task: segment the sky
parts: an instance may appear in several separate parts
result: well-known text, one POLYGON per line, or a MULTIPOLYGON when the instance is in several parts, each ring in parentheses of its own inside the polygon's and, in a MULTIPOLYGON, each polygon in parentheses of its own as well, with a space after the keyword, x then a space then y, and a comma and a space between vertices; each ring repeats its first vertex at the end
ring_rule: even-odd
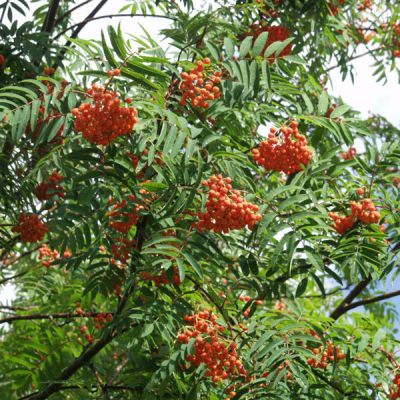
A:
MULTIPOLYGON (((373 76, 373 59, 369 57, 364 57, 353 61, 355 78, 353 84, 349 77, 343 82, 339 70, 334 70, 330 73, 331 85, 328 89, 331 94, 337 97, 342 97, 343 101, 356 110, 360 111, 362 117, 366 117, 370 112, 380 114, 385 117, 393 124, 400 127, 400 111, 399 107, 400 87, 396 73, 388 73, 388 83, 384 85, 376 82, 373 76)), ((123 33, 135 35, 142 35, 141 25, 154 37, 162 38, 157 34, 160 30, 168 27, 171 22, 167 19, 144 17, 120 17, 122 18, 102 19, 90 22, 81 32, 80 38, 99 40, 101 30, 105 30, 108 24, 116 25, 120 22, 123 33)), ((117 14, 120 8, 132 2, 125 0, 110 0, 101 10, 98 15, 117 14)), ((5 304, 15 298, 15 287, 9 283, 0 292, 0 302, 5 304)), ((92 2, 72 14, 74 22, 81 22, 91 10, 92 2)), ((382 289, 390 291, 400 288, 400 277, 393 285, 389 280, 382 289)), ((211 0, 198 0, 199 8, 207 7, 211 0)), ((400 298, 390 300, 395 302, 400 310, 400 298)), ((129 13, 129 10, 123 12, 129 13)))

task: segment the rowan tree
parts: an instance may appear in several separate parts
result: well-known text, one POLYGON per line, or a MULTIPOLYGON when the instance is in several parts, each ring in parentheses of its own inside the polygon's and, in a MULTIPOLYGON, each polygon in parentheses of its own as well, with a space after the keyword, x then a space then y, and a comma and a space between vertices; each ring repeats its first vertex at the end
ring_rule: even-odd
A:
POLYGON ((330 72, 339 69, 343 78, 354 75, 353 60, 368 56, 374 60, 372 74, 384 84, 389 70, 400 71, 400 6, 396 0, 219 0, 201 8, 197 1, 127 0, 123 8, 108 16, 101 13, 106 1, 43 1, 7 0, 0 7, 0 285, 13 284, 15 300, 0 305, 1 399, 186 399, 313 399, 400 399, 400 358, 396 353, 398 312, 389 300, 400 295, 399 289, 385 290, 384 283, 399 277, 399 129, 377 114, 363 120, 358 112, 330 93, 330 72), (135 21, 144 15, 151 25, 166 19, 169 25, 154 37, 135 21), (88 40, 82 31, 97 19, 105 23, 97 40, 88 40), (143 31, 125 32, 115 21, 125 17, 143 31), (88 15, 82 17, 83 6, 92 8, 88 15))

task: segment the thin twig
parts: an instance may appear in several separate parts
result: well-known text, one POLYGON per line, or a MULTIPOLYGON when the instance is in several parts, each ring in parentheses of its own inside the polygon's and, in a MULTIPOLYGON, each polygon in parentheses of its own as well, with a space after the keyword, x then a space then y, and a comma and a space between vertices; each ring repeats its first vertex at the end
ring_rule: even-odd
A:
POLYGON ((94 0, 87 0, 82 3, 77 5, 74 7, 73 7, 60 16, 55 22, 55 24, 56 26, 61 23, 64 19, 74 11, 79 8, 94 0))

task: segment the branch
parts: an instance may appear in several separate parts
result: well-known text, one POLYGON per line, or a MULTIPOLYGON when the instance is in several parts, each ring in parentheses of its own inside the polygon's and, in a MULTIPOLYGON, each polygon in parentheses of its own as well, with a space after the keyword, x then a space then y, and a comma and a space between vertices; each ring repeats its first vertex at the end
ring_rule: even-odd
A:
POLYGON ((111 342, 114 337, 113 331, 109 330, 105 336, 95 343, 86 348, 68 367, 64 368, 61 373, 54 382, 49 384, 46 388, 36 393, 23 397, 23 399, 36 400, 43 400, 47 398, 54 393, 62 390, 63 386, 63 382, 67 381, 70 377, 74 375, 79 369, 87 363, 104 348, 107 344, 111 342))
POLYGON ((53 0, 46 15, 42 29, 42 32, 51 32, 55 25, 55 20, 57 12, 60 2, 60 0, 53 0))
MULTIPOLYGON (((361 58, 367 55, 372 54, 377 51, 384 49, 384 46, 369 50, 368 51, 360 54, 356 56, 349 58, 346 62, 348 63, 355 60, 359 58, 361 58)), ((323 72, 324 74, 329 72, 341 66, 340 62, 338 65, 332 66, 328 68, 323 72)))
POLYGON ((385 354, 385 355, 392 364, 396 369, 400 369, 400 364, 392 354, 386 350, 385 349, 382 345, 379 349, 381 352, 385 354))
MULTIPOLYGON (((113 340, 116 337, 124 331, 117 332, 117 327, 114 324, 113 328, 104 332, 104 336, 94 343, 88 346, 69 366, 65 367, 61 373, 53 382, 49 384, 42 390, 22 398, 28 400, 43 400, 55 393, 63 389, 63 384, 85 365, 113 340)), ((121 314, 130 296, 135 290, 134 280, 131 280, 120 300, 116 311, 113 316, 114 321, 116 317, 121 314)), ((140 251, 145 238, 144 233, 148 220, 147 215, 145 217, 139 220, 137 227, 137 236, 138 250, 140 251)), ((135 272, 136 268, 133 266, 131 269, 135 272)))
MULTIPOLYGON (((20 254, 19 256, 14 256, 9 258, 7 261, 6 265, 7 267, 13 264, 22 258, 33 253, 38 250, 41 246, 41 245, 32 249, 20 254)), ((4 260, 3 263, 4 265, 4 260)), ((14 226, 13 224, 12 226, 14 226)))
POLYGON ((106 400, 110 400, 106 390, 105 385, 97 369, 92 362, 91 364, 90 362, 89 367, 92 371, 102 391, 104 399, 106 400))
POLYGON ((351 303, 369 284, 372 280, 372 276, 369 276, 366 278, 354 287, 346 297, 332 313, 331 312, 330 318, 336 320, 346 312, 346 307, 348 307, 351 303))
POLYGON ((109 313, 91 312, 86 313, 64 313, 42 314, 18 315, 16 315, 0 319, 0 325, 6 323, 11 323, 15 321, 38 320, 45 320, 62 319, 85 318, 89 318, 98 316, 100 314, 107 314, 109 313))
POLYGON ((110 388, 117 377, 128 362, 128 358, 125 358, 121 363, 117 365, 112 375, 108 381, 106 385, 107 388, 110 388))
POLYGON ((32 268, 30 268, 19 273, 13 275, 9 277, 5 278, 1 280, 0 281, 0 285, 2 285, 10 281, 23 276, 29 273, 30 272, 35 270, 39 268, 40 266, 40 265, 32 268))
POLYGON ((344 312, 346 312, 357 307, 365 305, 370 304, 384 300, 385 300, 398 296, 400 296, 400 290, 395 291, 391 292, 388 293, 373 297, 358 301, 348 305, 348 306, 344 307, 344 312))
MULTIPOLYGON (((99 4, 95 7, 83 21, 76 25, 76 29, 73 31, 71 35, 71 39, 73 39, 77 37, 81 31, 89 21, 91 21, 93 17, 97 14, 107 1, 108 0, 101 0, 99 4)), ((70 40, 68 40, 61 51, 58 57, 58 61, 55 67, 59 66, 58 65, 63 59, 66 53, 68 48, 72 43, 70 40)), ((57 35, 56 38, 51 39, 54 41, 61 35, 57 35)))
POLYGON ((55 25, 57 25, 61 23, 65 18, 66 17, 74 11, 79 8, 94 0, 87 0, 82 3, 77 5, 74 7, 73 7, 67 11, 62 15, 55 21, 55 25))
MULTIPOLYGON (((138 13, 123 13, 119 14, 111 14, 90 18, 86 18, 84 21, 74 24, 67 28, 62 31, 53 38, 53 40, 57 40, 67 32, 72 29, 76 27, 78 27, 82 24, 85 23, 85 25, 89 22, 106 18, 110 18, 111 19, 115 17, 148 17, 161 18, 168 19, 176 21, 177 20, 176 18, 162 15, 153 15, 138 13)), ((75 37, 77 36, 73 36, 74 32, 71 36, 71 37, 75 37)))
POLYGON ((315 369, 313 369, 312 373, 318 377, 320 379, 337 391, 338 391, 341 395, 346 396, 352 393, 347 393, 335 382, 329 379, 315 369))

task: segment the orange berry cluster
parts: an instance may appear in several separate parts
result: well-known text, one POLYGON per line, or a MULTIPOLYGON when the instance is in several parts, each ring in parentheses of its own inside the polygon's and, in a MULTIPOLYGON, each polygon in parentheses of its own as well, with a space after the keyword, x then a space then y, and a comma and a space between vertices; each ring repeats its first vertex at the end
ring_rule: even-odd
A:
POLYGON ((372 1, 370 0, 364 0, 362 4, 358 6, 358 10, 360 11, 364 11, 368 9, 372 9, 372 1))
POLYGON ((353 159, 357 154, 357 152, 356 148, 352 147, 350 147, 348 151, 344 152, 341 152, 341 155, 342 159, 347 160, 353 159))
MULTIPOLYGON (((251 36, 254 38, 254 42, 263 32, 268 32, 268 37, 265 45, 263 51, 262 49, 261 55, 263 56, 268 47, 273 43, 278 41, 282 41, 286 40, 290 36, 290 32, 286 27, 280 26, 265 26, 258 24, 254 24, 250 26, 250 32, 244 36, 251 36)), ((291 54, 292 48, 290 42, 281 52, 278 57, 283 57, 291 54)), ((275 59, 275 55, 273 54, 267 57, 271 65, 275 59)))
POLYGON ((393 51, 393 56, 397 58, 399 58, 400 56, 400 22, 398 22, 393 24, 393 35, 394 33, 392 40, 394 48, 393 51))
POLYGON ((309 164, 312 158, 312 151, 307 145, 307 138, 298 131, 298 122, 292 121, 289 127, 284 126, 279 129, 272 127, 267 140, 260 143, 259 147, 252 150, 253 158, 257 164, 261 165, 268 171, 280 171, 289 175, 300 171, 309 164))
MULTIPOLYGON (((81 302, 76 302, 76 306, 75 313, 79 316, 86 318, 92 318, 94 323, 94 329, 102 329, 107 322, 111 322, 113 319, 113 315, 110 313, 102 313, 104 312, 98 313, 84 312, 81 306, 81 302)), ((94 341, 94 337, 88 332, 88 328, 85 324, 80 327, 80 333, 83 334, 88 342, 91 343, 94 341)))
POLYGON ((280 311, 285 311, 287 307, 286 303, 283 301, 285 300, 281 300, 275 304, 274 309, 280 311))
POLYGON ((74 108, 71 112, 76 118, 74 127, 76 131, 82 132, 84 138, 93 144, 104 145, 108 145, 120 136, 130 134, 138 120, 138 113, 136 109, 132 107, 121 107, 121 102, 119 94, 94 84, 91 89, 86 90, 87 96, 92 98, 92 102, 81 104, 79 108, 74 108))
POLYGON ((350 202, 351 215, 347 216, 342 216, 338 214, 333 212, 329 212, 328 216, 335 221, 333 227, 339 234, 343 234, 350 229, 351 229, 357 220, 365 224, 378 223, 380 219, 380 213, 376 209, 376 207, 370 199, 363 199, 361 203, 355 202, 350 202))
POLYGON ((102 329, 107 322, 111 322, 113 319, 113 318, 112 314, 108 313, 107 314, 103 313, 100 313, 93 317, 93 319, 95 326, 96 329, 102 329))
POLYGON ((363 223, 366 224, 375 224, 379 222, 380 218, 380 213, 376 210, 376 206, 374 204, 371 199, 362 199, 361 203, 355 202, 350 202, 351 211, 352 215, 363 223))
POLYGON ((342 216, 334 212, 329 212, 328 215, 334 222, 333 228, 340 234, 342 235, 353 227, 355 220, 353 215, 347 216, 342 216))
POLYGON ((114 294, 118 297, 122 294, 122 289, 121 285, 115 282, 112 282, 113 290, 114 294))
POLYGON ((400 399, 400 373, 396 374, 393 380, 394 387, 391 389, 389 397, 390 400, 395 400, 400 399))
POLYGON ((215 100, 221 98, 221 93, 220 89, 217 85, 221 83, 221 79, 222 73, 218 71, 206 77, 204 73, 204 65, 210 65, 210 58, 205 58, 205 59, 197 61, 196 68, 191 69, 190 72, 182 72, 181 76, 182 80, 180 87, 182 95, 180 103, 183 107, 188 99, 193 107, 209 108, 209 101, 215 100))
MULTIPOLYGON (((39 259, 42 260, 42 265, 47 268, 48 268, 52 265, 54 261, 59 260, 60 256, 59 252, 57 250, 53 250, 45 244, 43 244, 39 250, 39 259)), ((64 251, 63 256, 64 258, 68 258, 72 255, 70 250, 68 248, 64 251)))
POLYGON ((57 184, 64 178, 57 171, 53 171, 51 175, 44 181, 40 183, 35 187, 34 192, 38 199, 42 201, 49 200, 54 196, 58 196, 62 198, 65 196, 65 192, 63 186, 57 184))
POLYGON ((157 287, 164 285, 168 285, 172 283, 173 284, 179 286, 181 283, 179 273, 176 267, 173 267, 173 272, 172 281, 168 278, 166 272, 164 271, 159 275, 154 275, 147 272, 143 272, 141 273, 141 277, 145 280, 149 281, 153 281, 157 287))
POLYGON ((130 230, 138 221, 140 217, 140 212, 144 207, 138 203, 136 197, 133 195, 128 195, 126 200, 125 198, 121 201, 116 201, 111 197, 108 201, 110 205, 113 205, 112 210, 107 213, 110 219, 109 226, 113 229, 123 234, 127 234, 130 230))
POLYGON ((107 74, 110 77, 119 76, 121 74, 121 70, 117 68, 118 69, 113 69, 108 71, 107 74))
MULTIPOLYGON (((246 295, 242 295, 238 297, 240 301, 248 302, 252 300, 254 300, 254 303, 257 305, 261 305, 263 304, 262 300, 258 299, 252 299, 250 296, 246 295)), ((249 307, 243 312, 243 316, 247 318, 249 316, 251 308, 251 305, 249 305, 249 307)))
POLYGON ((59 259, 59 253, 57 250, 53 250, 45 244, 44 243, 40 249, 39 247, 39 259, 42 260, 42 265, 47 268, 49 268, 54 261, 58 259, 59 259))
POLYGON ((328 4, 328 6, 331 12, 334 16, 337 16, 339 12, 339 6, 343 5, 345 2, 345 0, 338 0, 338 4, 332 3, 328 4))
POLYGON ((48 227, 40 219, 38 215, 34 214, 27 214, 23 213, 20 218, 18 224, 11 230, 14 232, 20 233, 21 237, 21 241, 26 242, 37 242, 42 240, 44 236, 48 231, 48 227))
POLYGON ((111 260, 111 264, 115 265, 119 265, 117 261, 119 260, 121 268, 125 267, 130 256, 132 252, 136 245, 136 240, 129 240, 128 238, 120 237, 115 239, 113 244, 111 246, 111 250, 113 257, 111 260))
MULTIPOLYGON (((329 363, 335 362, 335 357, 337 362, 345 358, 346 356, 342 351, 341 353, 340 347, 333 345, 331 341, 327 341, 327 347, 326 349, 322 346, 311 349, 315 356, 321 355, 320 359, 315 358, 311 358, 307 359, 307 364, 314 368, 319 369, 326 369, 329 363)), ((311 335, 320 340, 319 336, 316 332, 312 330, 311 335)))
POLYGON ((220 175, 216 176, 214 175, 208 180, 203 181, 202 186, 209 187, 208 198, 206 204, 206 212, 198 212, 199 221, 195 226, 201 231, 207 230, 219 233, 226 233, 232 230, 245 228, 246 226, 251 229, 262 219, 262 215, 258 213, 259 207, 243 199, 238 190, 232 190, 231 178, 224 178, 220 175))
POLYGON ((213 383, 217 383, 226 379, 231 376, 248 375, 236 351, 237 346, 235 342, 226 340, 221 334, 226 330, 223 326, 217 323, 218 316, 214 314, 209 310, 205 311, 201 311, 194 315, 187 316, 183 317, 187 324, 185 331, 178 335, 178 340, 182 343, 188 344, 190 339, 194 337, 194 354, 187 355, 187 360, 192 366, 197 367, 204 363, 206 370, 205 375, 211 379, 213 383))

